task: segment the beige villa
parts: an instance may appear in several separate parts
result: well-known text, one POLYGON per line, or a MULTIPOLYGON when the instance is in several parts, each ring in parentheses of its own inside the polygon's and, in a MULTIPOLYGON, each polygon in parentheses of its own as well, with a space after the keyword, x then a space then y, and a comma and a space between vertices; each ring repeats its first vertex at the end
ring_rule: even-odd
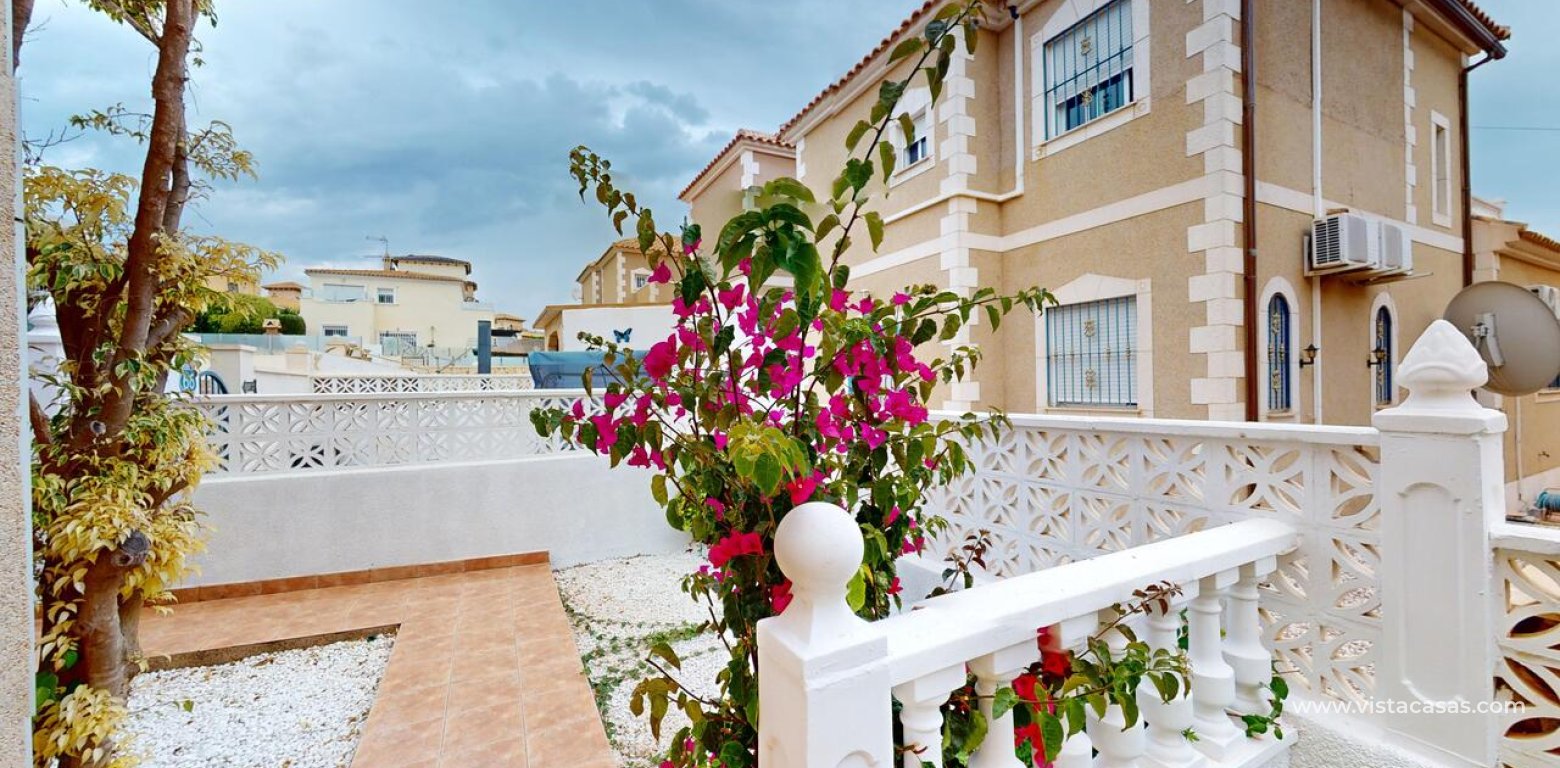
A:
MULTIPOLYGON (((921 80, 913 79, 899 106, 916 124, 913 143, 890 129, 900 157, 878 207, 887 225, 883 245, 874 254, 859 237, 846 257, 856 284, 877 293, 926 282, 955 289, 1049 287, 1061 303, 1040 318, 969 329, 956 343, 979 343, 987 354, 974 379, 946 388, 947 408, 998 407, 1015 412, 1120 414, 1173 418, 1361 424, 1400 398, 1394 371, 1404 351, 1464 285, 1478 278, 1560 287, 1560 261, 1502 255, 1502 270, 1478 267, 1465 201, 1465 71, 1504 55, 1508 31, 1467 0, 1344 0, 1244 3, 1239 0, 1031 0, 1011 6, 989 5, 976 56, 955 55, 942 99, 934 107, 921 80)), ((748 202, 745 189, 787 174, 824 191, 845 161, 844 137, 875 101, 881 81, 910 77, 910 60, 887 67, 888 54, 903 37, 918 34, 942 2, 925 3, 867 55, 774 132, 742 131, 683 190, 693 218, 710 233, 748 202)), ((1560 433, 1560 396, 1541 396, 1523 415, 1532 432, 1560 433)), ((1560 468, 1560 445, 1532 448, 1523 470, 1528 474, 1560 468)))
POLYGON ((304 270, 310 282, 308 289, 300 291, 299 310, 312 333, 356 339, 366 346, 379 345, 385 355, 404 354, 421 347, 462 348, 475 346, 478 322, 495 320, 493 305, 476 300, 477 283, 470 278, 471 264, 464 260, 432 255, 385 256, 379 269, 312 268, 304 270))
POLYGON ((575 303, 547 305, 539 313, 532 327, 544 334, 546 350, 577 350, 585 347, 577 338, 580 332, 592 333, 610 340, 616 338, 628 343, 664 338, 670 331, 672 317, 669 306, 673 294, 671 286, 649 282, 652 271, 645 254, 639 250, 637 238, 626 238, 614 242, 598 257, 585 266, 576 277, 575 303))

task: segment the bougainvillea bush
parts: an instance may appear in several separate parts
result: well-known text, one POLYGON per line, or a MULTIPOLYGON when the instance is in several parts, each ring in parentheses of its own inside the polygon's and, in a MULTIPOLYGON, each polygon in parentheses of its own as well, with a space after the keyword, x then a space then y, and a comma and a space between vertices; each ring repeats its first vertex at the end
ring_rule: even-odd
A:
MULTIPOLYGON (((1007 424, 1000 413, 931 418, 927 408, 938 388, 965 377, 980 360, 980 348, 958 343, 960 332, 979 317, 994 329, 1015 308, 1036 314, 1055 299, 1038 287, 1003 296, 988 288, 965 294, 916 285, 882 296, 854 290, 844 256, 862 223, 874 251, 882 241, 884 221, 868 204, 894 171, 896 152, 884 134, 894 126, 913 142, 913 122, 895 107, 909 84, 923 77, 935 102, 958 44, 974 54, 980 4, 961 1, 938 12, 921 34, 896 46, 890 63, 915 58, 910 79, 883 83, 871 112, 847 136, 848 161, 823 200, 795 178, 778 178, 747 192, 750 203, 708 242, 699 224, 684 224, 676 234, 659 230, 650 211, 613 183, 610 162, 581 146, 571 153, 571 170, 583 197, 591 192, 621 234, 630 218, 653 270, 650 281, 673 287, 674 332, 641 352, 586 334, 581 338, 603 354, 608 377, 586 375, 587 400, 531 415, 539 433, 562 437, 621 463, 650 470, 652 494, 671 524, 708 548, 708 564, 684 579, 683 590, 709 608, 710 628, 725 643, 731 659, 718 678, 719 696, 703 698, 681 685, 677 655, 665 644, 651 649, 657 675, 638 684, 630 703, 636 714, 646 714, 657 739, 669 708, 685 713, 691 724, 669 738, 665 767, 748 766, 756 760, 758 705, 756 623, 785 610, 792 595, 772 553, 777 525, 793 507, 811 500, 830 500, 853 513, 866 542, 864 561, 848 588, 848 604, 865 619, 884 618, 900 601, 895 558, 920 551, 941 521, 922 514, 926 492, 972 468, 963 446, 1007 424)), ((950 764, 962 763, 986 729, 967 688, 948 705, 950 764)), ((1024 691, 999 691, 1003 710, 1019 707, 1021 721, 1054 730, 1060 725, 1030 684, 1024 691)), ((1081 692, 1104 699, 1135 690, 1141 677, 1125 677, 1109 691, 1092 686, 1081 692)), ((1032 762, 1040 730, 1027 742, 1025 762, 1032 762)))

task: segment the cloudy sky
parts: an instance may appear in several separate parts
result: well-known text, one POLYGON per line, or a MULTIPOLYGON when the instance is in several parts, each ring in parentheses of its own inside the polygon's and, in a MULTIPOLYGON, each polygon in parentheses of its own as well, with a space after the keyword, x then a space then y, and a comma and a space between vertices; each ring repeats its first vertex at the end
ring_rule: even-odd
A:
MULTIPOLYGON (((198 30, 206 65, 196 71, 191 103, 198 120, 225 120, 258 159, 260 179, 222 187, 186 221, 192 226, 279 251, 289 257, 282 276, 298 278, 306 265, 370 266, 381 245, 366 238, 388 236, 392 251, 442 254, 472 260, 481 297, 531 319, 543 304, 569 301, 572 277, 615 236, 595 207, 580 204, 567 172, 567 150, 584 142, 612 159, 620 183, 636 190, 670 226, 684 210, 674 196, 740 126, 773 130, 891 29, 920 0, 631 0, 410 2, 406 0, 222 0, 218 26, 198 30)), ((1560 5, 1548 0, 1481 0, 1487 11, 1517 28, 1511 56, 1475 74, 1473 125, 1554 131, 1475 130, 1475 182, 1480 194, 1510 199, 1509 214, 1560 236, 1560 49, 1560 5)), ((118 103, 145 110, 155 54, 141 38, 68 0, 39 0, 20 68, 23 129, 34 138, 61 127, 69 115, 118 103)), ((49 163, 133 171, 140 165, 134 145, 91 134, 48 150, 49 163)))

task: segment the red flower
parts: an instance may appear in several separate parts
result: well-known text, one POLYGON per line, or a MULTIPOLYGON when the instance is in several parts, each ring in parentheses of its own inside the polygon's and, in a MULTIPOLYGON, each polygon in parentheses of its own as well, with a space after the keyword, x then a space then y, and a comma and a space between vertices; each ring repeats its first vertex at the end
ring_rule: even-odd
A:
POLYGON ((675 342, 669 339, 654 344, 646 355, 643 362, 646 373, 656 380, 664 380, 670 373, 677 360, 677 348, 675 342))
POLYGON ((786 484, 793 505, 799 505, 810 500, 822 476, 820 472, 810 476, 796 479, 786 484))
POLYGON ((671 272, 666 262, 662 261, 655 269, 647 279, 651 283, 668 283, 671 279, 671 272))
POLYGON ((791 592, 792 583, 788 580, 782 583, 771 587, 770 599, 775 614, 777 615, 783 612, 793 599, 791 592))
POLYGON ((1039 699, 1036 696, 1036 689, 1038 682, 1037 676, 1030 674, 1021 674, 1013 680, 1012 687, 1015 692, 1021 700, 1031 703, 1038 703, 1039 699))
POLYGON ((722 568, 733 558, 738 556, 763 553, 762 539, 758 533, 730 533, 711 547, 709 557, 711 564, 718 568, 722 568))

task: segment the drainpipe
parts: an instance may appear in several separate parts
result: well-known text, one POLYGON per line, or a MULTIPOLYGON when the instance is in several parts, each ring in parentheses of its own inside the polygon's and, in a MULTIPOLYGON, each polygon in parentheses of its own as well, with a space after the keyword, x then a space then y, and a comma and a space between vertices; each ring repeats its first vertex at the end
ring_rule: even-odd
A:
MULTIPOLYGON (((1324 201, 1322 184, 1322 110, 1323 106, 1322 83, 1321 0, 1312 0, 1312 81, 1313 219, 1320 219, 1324 214, 1324 201)), ((1312 344, 1317 348, 1317 355, 1312 364, 1313 421, 1317 424, 1324 424, 1322 383, 1323 311, 1322 280, 1320 276, 1312 276, 1311 281, 1312 344)))
POLYGON ((1257 287, 1256 142, 1256 76, 1254 0, 1241 0, 1241 47, 1243 106, 1242 137, 1242 170, 1244 186, 1243 213, 1244 248, 1243 261, 1244 366, 1245 414, 1246 421, 1257 421, 1259 417, 1257 362, 1257 287))
POLYGON ((1014 48, 1013 62, 1014 72, 1013 80, 1014 100, 1014 189, 1008 194, 1017 195, 1023 193, 1025 186, 1025 169, 1027 162, 1026 142, 1024 131, 1024 42, 1022 15, 1017 5, 1008 5, 1012 21, 1014 48))
POLYGON ((1462 283, 1465 288, 1473 283, 1475 260, 1473 248, 1471 202, 1470 115, 1468 102, 1469 88, 1469 73, 1499 56, 1487 52, 1481 60, 1460 70, 1458 84, 1459 116, 1460 135, 1461 207, 1463 248, 1462 257, 1462 283))

